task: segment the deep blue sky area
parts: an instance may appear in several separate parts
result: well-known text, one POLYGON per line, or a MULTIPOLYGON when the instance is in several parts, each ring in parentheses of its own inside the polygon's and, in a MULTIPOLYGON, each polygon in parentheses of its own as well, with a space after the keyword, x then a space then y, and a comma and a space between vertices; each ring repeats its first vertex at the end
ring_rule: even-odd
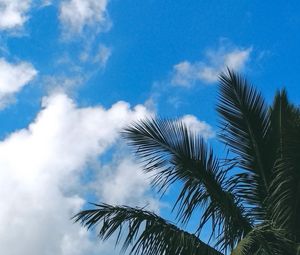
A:
MULTIPOLYGON (((152 115, 168 118, 177 118, 187 122, 215 148, 216 154, 224 155, 223 147, 217 142, 218 118, 215 109, 218 91, 218 75, 228 67, 244 75, 265 96, 267 104, 271 104, 276 90, 286 87, 290 100, 300 105, 299 75, 300 71, 300 1, 200 0, 163 0, 36 0, 0 0, 0 197, 12 196, 0 203, 0 225, 10 220, 12 225, 0 234, 0 254, 15 255, 22 253, 36 255, 109 255, 116 254, 113 243, 100 244, 79 226, 72 224, 69 218, 82 208, 88 208, 87 201, 96 200, 117 204, 144 205, 170 219, 174 219, 169 210, 178 186, 169 191, 163 201, 159 202, 150 186, 148 179, 141 174, 140 168, 120 137, 120 131, 124 125, 141 118, 152 115), (25 240, 17 248, 10 245, 21 236, 10 231, 14 229, 21 233, 30 228, 25 240), (46 242, 49 231, 53 233, 51 238, 46 242), (18 203, 23 207, 15 208, 18 203)), ((197 221, 197 215, 188 226, 191 231, 197 221)), ((202 236, 205 240, 208 236, 206 229, 202 236)))
MULTIPOLYGON (((112 54, 104 70, 96 70, 85 83, 87 85, 75 89, 80 92, 84 100, 89 100, 92 104, 98 103, 108 106, 119 100, 124 100, 133 104, 142 103, 153 93, 153 83, 162 81, 166 87, 170 83, 168 79, 174 65, 185 60, 192 62, 203 61, 206 50, 217 50, 224 38, 233 47, 252 48, 248 63, 243 71, 263 93, 270 100, 275 89, 284 86, 288 88, 293 100, 297 100, 297 75, 300 71, 297 57, 299 40, 299 7, 296 1, 269 4, 261 1, 199 1, 160 1, 113 1, 107 6, 112 26, 109 31, 100 33, 89 39, 89 34, 63 41, 58 17, 59 11, 55 5, 32 10, 30 20, 25 24, 24 35, 12 37, 4 33, 3 37, 9 52, 8 57, 14 59, 30 60, 33 65, 39 67, 40 75, 54 75, 72 72, 70 65, 61 66, 57 63, 62 56, 67 56, 76 63, 78 56, 87 42, 96 48, 97 43, 104 43, 112 48, 112 54)), ((165 89, 169 93, 162 93, 161 98, 171 95, 181 97, 183 110, 177 108, 173 109, 172 105, 161 107, 160 114, 167 115, 180 115, 186 113, 194 113, 190 109, 197 109, 196 115, 204 114, 203 118, 208 122, 210 117, 206 113, 208 109, 213 107, 215 98, 215 84, 202 84, 200 80, 193 87, 183 91, 179 88, 165 89), (201 107, 206 109, 201 113, 201 107)), ((84 63, 81 68, 86 72, 90 72, 88 63, 84 63)), ((44 88, 41 86, 31 86, 32 90, 44 88)), ((10 106, 8 110, 16 106, 10 106)))

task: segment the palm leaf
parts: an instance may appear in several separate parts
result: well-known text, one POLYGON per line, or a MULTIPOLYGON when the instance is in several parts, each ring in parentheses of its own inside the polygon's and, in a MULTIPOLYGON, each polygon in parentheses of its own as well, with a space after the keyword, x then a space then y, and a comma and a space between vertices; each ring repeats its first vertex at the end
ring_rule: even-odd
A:
POLYGON ((277 159, 274 165, 274 173, 270 191, 270 196, 268 200, 269 206, 269 210, 271 214, 271 219, 276 222, 277 226, 289 230, 291 235, 293 235, 299 243, 300 241, 300 221, 299 217, 300 213, 300 171, 299 167, 300 163, 300 110, 289 103, 285 89, 276 95, 273 106, 271 110, 272 132, 272 140, 277 142, 277 145, 273 143, 272 147, 277 148, 277 159))
POLYGON ((286 231, 279 229, 274 228, 269 224, 265 224, 257 227, 252 230, 252 231, 248 233, 244 239, 240 241, 235 249, 231 253, 231 255, 296 255, 298 246, 296 243, 286 237, 287 235, 286 231))
POLYGON ((178 181, 182 182, 182 188, 177 198, 174 208, 178 209, 177 216, 182 223, 186 223, 197 208, 201 207, 204 211, 199 224, 199 232, 210 219, 212 223, 212 233, 218 237, 218 242, 224 250, 228 247, 233 247, 236 242, 246 233, 251 230, 251 225, 248 219, 244 213, 243 207, 231 192, 230 187, 227 187, 226 169, 222 169, 219 162, 214 156, 212 150, 208 149, 202 138, 188 129, 182 121, 154 119, 148 119, 133 124, 124 130, 123 135, 126 138, 130 145, 134 147, 138 156, 142 161, 145 171, 153 174, 153 185, 159 188, 162 192, 171 185, 178 181))
POLYGON ((221 117, 220 123, 221 127, 220 139, 228 146, 232 152, 238 156, 236 165, 246 171, 237 175, 233 182, 237 184, 236 189, 238 195, 252 205, 254 217, 258 217, 262 220, 265 213, 264 207, 264 202, 267 197, 273 163, 270 159, 269 151, 267 147, 266 136, 269 129, 269 117, 266 105, 260 93, 255 90, 245 79, 228 69, 227 73, 220 74, 220 83, 219 102, 217 106, 217 110, 221 117))
POLYGON ((131 244, 130 254, 157 255, 161 254, 184 255, 223 255, 221 253, 203 242, 194 235, 184 231, 153 213, 144 210, 140 208, 134 208, 126 206, 112 206, 105 204, 98 204, 96 209, 83 211, 74 216, 75 222, 80 222, 89 229, 99 224, 101 226, 99 232, 99 238, 105 240, 112 236, 115 232, 118 235, 117 244, 122 238, 123 233, 124 240, 122 250, 126 251, 131 244), (127 231, 123 231, 123 227, 128 226, 127 231))

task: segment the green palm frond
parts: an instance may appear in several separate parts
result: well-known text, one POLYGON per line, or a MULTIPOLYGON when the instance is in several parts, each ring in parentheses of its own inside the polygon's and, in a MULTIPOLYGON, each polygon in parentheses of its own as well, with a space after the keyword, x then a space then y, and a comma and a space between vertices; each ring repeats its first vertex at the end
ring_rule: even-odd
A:
POLYGON ((223 254, 203 242, 194 235, 180 229, 174 225, 151 212, 146 211, 140 208, 134 208, 126 206, 113 206, 105 204, 98 204, 96 209, 83 211, 74 216, 75 222, 81 222, 85 227, 90 228, 100 225, 99 238, 105 240, 111 237, 114 233, 117 234, 117 244, 124 238, 122 250, 126 251, 131 244, 130 254, 156 255, 161 254, 184 255, 221 255, 223 254))
POLYGON ((226 170, 221 167, 219 161, 215 158, 211 149, 208 149, 202 138, 191 131, 180 121, 156 119, 148 119, 133 124, 124 130, 123 135, 126 138, 130 145, 134 147, 137 155, 142 161, 145 171, 153 174, 153 184, 163 190, 179 180, 182 184, 182 188, 177 198, 175 205, 178 210, 178 217, 182 223, 186 223, 190 218, 195 209, 202 207, 204 211, 199 224, 199 231, 210 219, 212 222, 212 234, 218 235, 218 243, 224 249, 231 247, 246 233, 251 230, 251 224, 245 214, 242 206, 226 187, 228 186, 228 181, 226 177, 226 170))
POLYGON ((104 241, 116 233, 118 243, 123 243, 123 251, 130 249, 130 254, 161 255, 222 255, 222 253, 234 255, 300 255, 300 108, 290 103, 284 90, 277 93, 273 105, 268 108, 261 95, 244 78, 229 70, 220 76, 220 90, 217 110, 221 118, 221 131, 219 137, 230 150, 225 159, 218 160, 201 136, 191 130, 180 120, 147 119, 134 123, 123 130, 122 135, 134 149, 146 173, 150 173, 153 186, 163 195, 168 188, 175 184, 179 190, 173 206, 180 227, 185 227, 196 213, 199 213, 199 222, 192 221, 196 230, 192 235, 155 214, 140 208, 102 204, 96 205, 95 209, 82 211, 74 217, 75 221, 80 222, 87 228, 99 227, 99 237, 104 241), (211 224, 211 235, 213 239, 214 248, 199 239, 200 233, 206 224, 211 224))
POLYGON ((297 255, 297 251, 298 245, 291 240, 287 238, 287 234, 285 230, 279 229, 274 229, 271 225, 267 224, 265 225, 259 226, 254 229, 250 232, 240 241, 235 249, 231 253, 231 255, 297 255))
POLYGON ((266 105, 260 93, 255 90, 245 79, 229 70, 225 73, 221 74, 220 78, 219 97, 219 102, 217 105, 217 110, 221 117, 220 123, 221 127, 220 139, 227 145, 234 154, 238 155, 237 162, 238 166, 246 171, 237 175, 236 186, 239 196, 247 200, 247 202, 252 204, 252 208, 258 217, 263 218, 265 212, 263 204, 268 194, 268 190, 271 176, 271 170, 273 163, 270 159, 269 151, 267 147, 266 138, 270 125, 269 121, 269 117, 266 105))
POLYGON ((277 159, 274 165, 274 174, 270 189, 270 196, 268 200, 269 210, 271 213, 271 218, 276 223, 278 227, 288 229, 290 230, 290 234, 294 236, 299 243, 300 241, 300 168, 300 110, 293 105, 289 103, 285 89, 276 95, 273 106, 271 109, 272 133, 272 140, 277 142, 277 146, 273 143, 273 147, 277 148, 277 159))

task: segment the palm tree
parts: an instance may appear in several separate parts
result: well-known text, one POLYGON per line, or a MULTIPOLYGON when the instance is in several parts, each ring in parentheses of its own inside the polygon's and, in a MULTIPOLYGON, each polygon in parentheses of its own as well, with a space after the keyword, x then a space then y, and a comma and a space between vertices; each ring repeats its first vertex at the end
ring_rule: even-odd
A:
POLYGON ((130 254, 157 255, 220 255, 229 253, 233 255, 280 255, 300 255, 300 110, 289 102, 285 90, 278 91, 271 106, 267 106, 261 94, 241 76, 232 71, 228 70, 220 75, 217 111, 220 117, 220 131, 218 137, 229 152, 223 159, 217 159, 212 150, 200 136, 187 128, 185 124, 178 120, 148 119, 133 123, 121 133, 134 149, 143 166, 143 170, 153 175, 152 184, 162 193, 172 185, 180 183, 181 187, 174 204, 178 226, 143 208, 102 204, 94 204, 95 208, 78 213, 74 219, 90 229, 99 223, 99 238, 105 240, 117 232, 117 243, 123 241, 123 251, 130 247, 130 254), (211 224, 211 234, 213 243, 206 243, 200 240, 200 232, 206 224, 211 224), (183 230, 194 214, 200 212, 195 233, 190 233, 183 230))

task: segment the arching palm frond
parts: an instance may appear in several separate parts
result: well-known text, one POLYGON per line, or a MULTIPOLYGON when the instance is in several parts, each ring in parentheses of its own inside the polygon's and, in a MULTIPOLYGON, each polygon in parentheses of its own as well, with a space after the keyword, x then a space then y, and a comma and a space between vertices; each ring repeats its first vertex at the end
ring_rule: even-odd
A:
POLYGON ((272 133, 272 140, 277 141, 277 145, 273 145, 273 147, 277 148, 277 159, 274 165, 274 173, 272 182, 270 188, 270 196, 268 200, 269 210, 271 213, 271 218, 280 228, 289 229, 290 235, 293 235, 296 240, 300 243, 300 158, 300 110, 288 102, 286 91, 284 90, 276 94, 273 106, 271 109, 272 133))
POLYGON ((88 228, 92 228, 99 224, 100 228, 99 233, 99 237, 104 240, 110 238, 114 233, 118 234, 117 243, 124 238, 123 247, 123 251, 127 250, 131 244, 130 254, 155 255, 161 254, 184 255, 223 255, 221 253, 203 242, 194 235, 182 230, 153 213, 144 210, 140 208, 134 208, 126 206, 113 206, 105 204, 98 204, 96 209, 83 211, 74 216, 75 221, 81 223, 88 228))
POLYGON ((251 224, 244 212, 243 207, 227 188, 226 169, 222 169, 218 161, 214 156, 212 150, 208 149, 203 139, 192 132, 181 121, 148 119, 135 123, 124 130, 123 135, 135 149, 138 156, 142 160, 145 171, 153 173, 153 184, 161 189, 165 189, 177 181, 182 182, 182 189, 178 196, 176 203, 178 211, 178 217, 182 223, 186 223, 190 218, 195 209, 201 206, 204 210, 203 214, 200 221, 199 230, 210 220, 212 220, 212 234, 218 237, 218 242, 224 250, 228 247, 233 247, 235 243, 239 241, 242 236, 252 229, 251 224))
POLYGON ((286 231, 279 229, 275 229, 269 224, 265 224, 257 227, 250 232, 240 241, 235 249, 231 253, 231 255, 296 255, 298 247, 296 243, 286 237, 287 235, 286 231))
POLYGON ((264 202, 267 197, 273 163, 269 158, 273 158, 269 154, 265 137, 269 129, 269 119, 266 105, 260 93, 255 90, 246 80, 230 70, 225 73, 221 74, 220 78, 219 97, 219 102, 217 105, 217 110, 221 117, 221 128, 220 139, 229 147, 231 151, 239 157, 237 160, 238 166, 247 171, 238 175, 236 181, 238 194, 254 207, 255 217, 259 217, 262 221, 265 213, 265 209, 264 202))
POLYGON ((221 84, 217 109, 221 117, 222 132, 219 137, 231 151, 225 160, 218 160, 202 138, 190 129, 180 120, 147 119, 132 124, 123 131, 123 136, 134 149, 143 166, 144 171, 152 174, 152 183, 162 195, 172 184, 181 184, 173 209, 177 214, 177 219, 183 228, 195 213, 200 213, 197 229, 194 234, 188 233, 153 213, 143 209, 124 206, 112 206, 105 204, 96 205, 95 210, 85 210, 75 216, 75 220, 90 228, 99 224, 99 237, 104 240, 117 233, 117 243, 123 241, 123 251, 131 245, 130 254, 161 255, 221 255, 220 251, 226 254, 237 255, 300 255, 300 109, 289 102, 285 91, 278 92, 272 107, 267 108, 262 96, 244 78, 229 70, 220 76, 221 84), (215 249, 199 239, 201 229, 207 223, 211 223, 211 233, 215 249))

